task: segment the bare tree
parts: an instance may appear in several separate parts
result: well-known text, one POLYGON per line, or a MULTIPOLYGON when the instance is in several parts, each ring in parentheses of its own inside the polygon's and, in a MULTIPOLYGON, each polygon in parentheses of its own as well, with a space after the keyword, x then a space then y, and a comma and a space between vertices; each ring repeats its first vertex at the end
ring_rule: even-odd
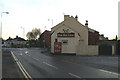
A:
POLYGON ((31 35, 30 37, 31 32, 28 32, 26 35, 27 39, 30 40, 31 40, 31 35))
POLYGON ((38 39, 41 33, 41 30, 36 28, 32 29, 32 31, 28 32, 26 36, 28 39, 29 40, 34 40, 38 39))

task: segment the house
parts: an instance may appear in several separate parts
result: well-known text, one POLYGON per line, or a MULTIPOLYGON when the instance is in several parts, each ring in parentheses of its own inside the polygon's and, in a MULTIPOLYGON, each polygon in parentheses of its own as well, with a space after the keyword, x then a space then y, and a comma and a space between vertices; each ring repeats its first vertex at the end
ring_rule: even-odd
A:
POLYGON ((12 45, 16 47, 25 47, 26 45, 27 40, 26 42, 26 40, 20 37, 16 36, 17 37, 12 40, 12 45))
POLYGON ((99 32, 90 28, 88 28, 88 45, 97 45, 97 43, 99 40, 99 32))
POLYGON ((6 39, 4 43, 9 44, 11 44, 12 39, 13 40, 10 36, 7 40, 6 39))
POLYGON ((100 35, 99 36, 99 40, 108 40, 108 37, 104 37, 104 35, 102 34, 100 35))
POLYGON ((46 47, 50 48, 51 44, 51 31, 45 30, 40 36, 39 40, 41 44, 39 44, 43 46, 41 47, 46 47))
POLYGON ((108 37, 104 37, 104 35, 102 34, 100 35, 98 31, 94 30, 95 29, 88 28, 88 45, 99 45, 99 41, 102 40, 108 40, 108 37))
POLYGON ((0 38, 0 43, 4 44, 4 39, 2 38, 0 38))
POLYGON ((12 41, 13 40, 10 36, 8 39, 4 41, 4 46, 7 47, 11 47, 12 41))
POLYGON ((116 51, 115 52, 116 47, 112 45, 108 46, 105 45, 101 46, 100 43, 102 44, 103 43, 99 42, 104 40, 108 41, 108 38, 106 38, 103 36, 99 34, 99 32, 88 27, 88 23, 87 19, 85 25, 81 24, 78 20, 78 17, 77 16, 75 17, 68 15, 64 15, 64 21, 63 21, 55 26, 51 28, 51 53, 56 54, 68 54, 85 55, 105 55, 103 54, 108 55, 114 55, 116 51))
POLYGON ((14 38, 14 39, 9 37, 7 40, 6 39, 4 44, 9 45, 13 47, 25 47, 27 42, 26 40, 20 37, 16 36, 16 38, 14 38))

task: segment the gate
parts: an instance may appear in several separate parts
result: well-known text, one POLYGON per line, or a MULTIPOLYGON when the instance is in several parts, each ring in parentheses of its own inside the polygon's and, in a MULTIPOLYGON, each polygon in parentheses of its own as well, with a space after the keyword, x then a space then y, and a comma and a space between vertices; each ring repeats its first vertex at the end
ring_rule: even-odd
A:
POLYGON ((99 48, 99 55, 112 55, 112 46, 104 45, 100 45, 99 48))

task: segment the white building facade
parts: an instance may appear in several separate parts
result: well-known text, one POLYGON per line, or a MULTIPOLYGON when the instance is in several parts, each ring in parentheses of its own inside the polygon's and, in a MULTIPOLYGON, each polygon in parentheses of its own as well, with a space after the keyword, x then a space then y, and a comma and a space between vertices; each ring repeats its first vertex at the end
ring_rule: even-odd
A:
MULTIPOLYGON (((92 43, 93 42, 97 39, 96 36, 97 34, 98 40, 101 40, 102 38, 101 39, 98 32, 96 32, 97 33, 93 35, 93 33, 91 35, 90 32, 94 32, 96 31, 94 30, 89 28, 88 26, 88 22, 87 19, 85 25, 81 24, 78 20, 78 17, 77 16, 75 17, 67 15, 64 15, 64 21, 63 21, 57 25, 51 28, 51 53, 55 54, 59 53, 57 54, 69 54, 84 55, 84 56, 89 55, 94 56, 106 54, 109 55, 107 54, 111 55, 115 55, 115 46, 101 46, 94 44, 96 45, 88 45, 88 40, 90 44, 90 39, 92 43)), ((104 41, 103 43, 105 44, 104 41)))
POLYGON ((64 53, 68 54, 66 53, 72 54, 76 54, 78 52, 77 49, 79 46, 88 46, 88 27, 83 25, 79 22, 78 22, 77 18, 78 18, 76 15, 75 19, 73 16, 65 15, 64 16, 64 21, 57 25, 52 28, 51 29, 51 53, 64 53))

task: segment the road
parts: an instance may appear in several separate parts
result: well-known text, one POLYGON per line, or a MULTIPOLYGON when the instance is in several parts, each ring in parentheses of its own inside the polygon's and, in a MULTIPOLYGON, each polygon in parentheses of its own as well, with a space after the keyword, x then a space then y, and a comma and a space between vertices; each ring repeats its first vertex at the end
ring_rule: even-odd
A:
POLYGON ((37 48, 28 48, 30 49, 24 48, 9 48, 9 49, 11 52, 18 65, 18 66, 25 77, 32 78, 118 78, 119 73, 118 72, 118 58, 116 57, 111 57, 99 56, 101 57, 93 56, 94 57, 87 56, 89 57, 82 56, 66 55, 54 55, 46 53, 41 53, 41 49, 37 48))
MULTIPOLYGON (((15 61, 10 52, 10 51, 7 50, 2 50, 2 80, 7 80, 7 79, 9 80, 10 79, 12 78, 24 78, 24 75, 21 73, 20 69, 18 68, 18 66, 15 61), (8 78, 10 78, 8 79, 8 78)), ((12 80, 13 80, 13 79, 12 80)))

